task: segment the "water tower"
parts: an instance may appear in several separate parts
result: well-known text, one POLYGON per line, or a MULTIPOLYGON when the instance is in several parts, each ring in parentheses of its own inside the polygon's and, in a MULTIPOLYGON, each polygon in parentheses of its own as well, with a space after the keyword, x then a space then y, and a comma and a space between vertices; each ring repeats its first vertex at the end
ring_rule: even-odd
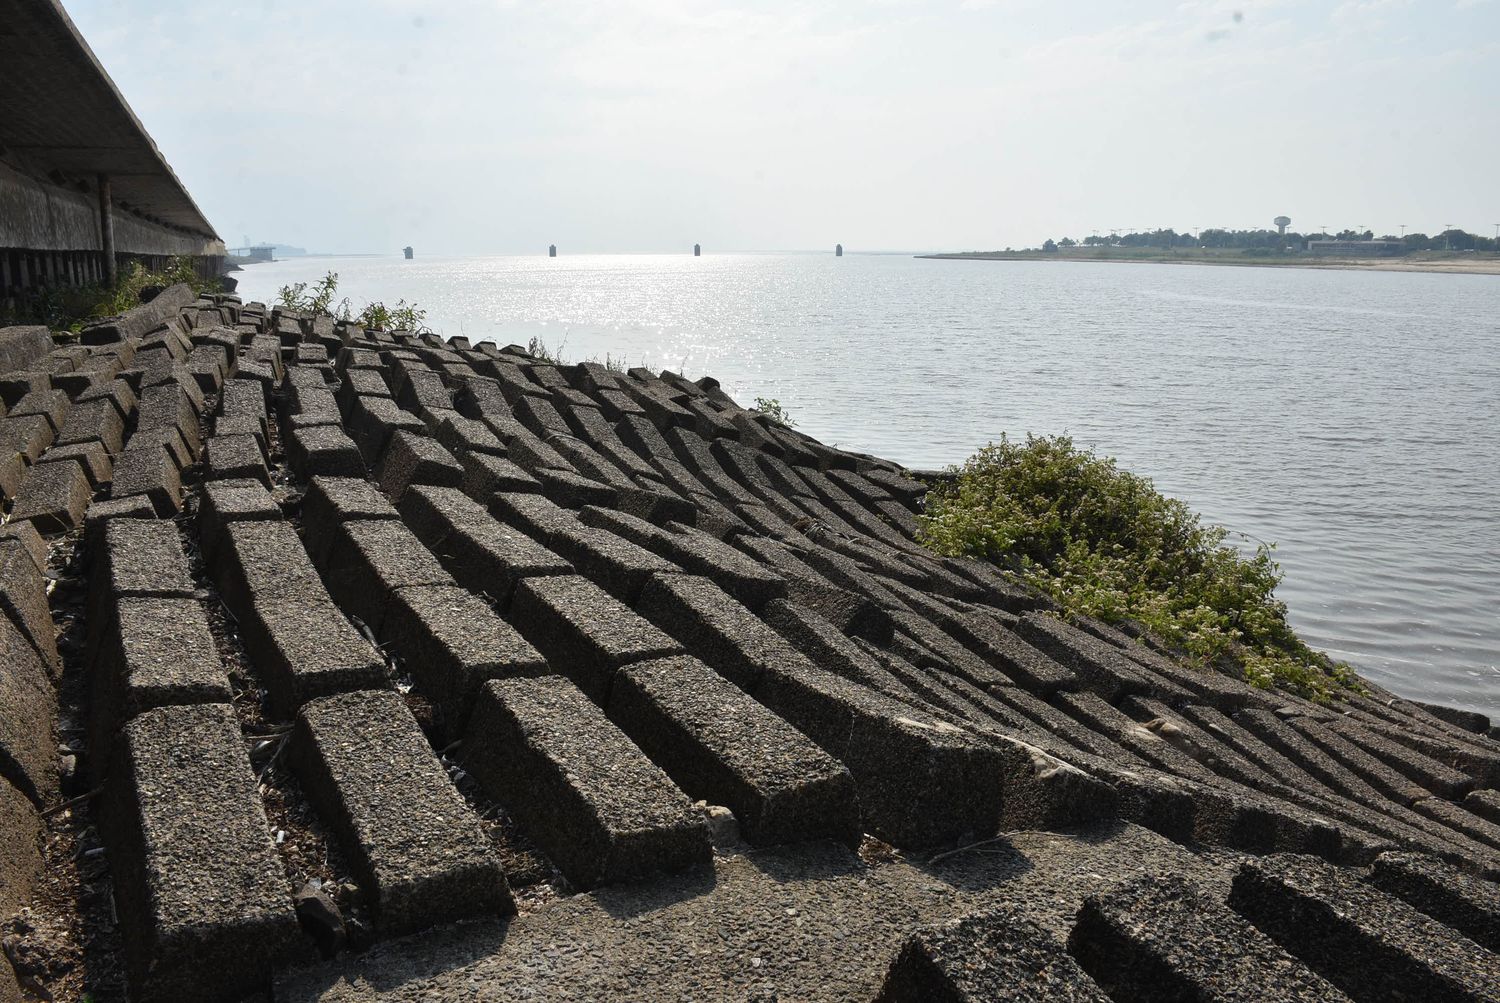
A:
POLYGON ((1287 226, 1291 224, 1291 219, 1284 215, 1276 217, 1272 222, 1277 226, 1279 235, 1284 237, 1287 226))

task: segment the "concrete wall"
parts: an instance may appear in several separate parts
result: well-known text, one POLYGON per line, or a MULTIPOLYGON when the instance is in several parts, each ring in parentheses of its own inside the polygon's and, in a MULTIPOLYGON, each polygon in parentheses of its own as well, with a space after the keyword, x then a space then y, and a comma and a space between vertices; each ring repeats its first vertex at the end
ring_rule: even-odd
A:
MULTIPOLYGON (((98 251, 101 246, 97 194, 72 191, 38 181, 0 163, 0 248, 35 251, 98 251)), ((115 207, 114 214, 115 247, 119 254, 217 256, 225 254, 223 244, 154 224, 115 207)))
MULTIPOLYGON (((0 316, 25 316, 28 306, 42 289, 105 283, 106 277, 102 252, 97 193, 73 191, 31 178, 0 162, 0 316)), ((222 242, 158 225, 115 207, 113 213, 117 268, 135 260, 156 271, 164 268, 171 256, 192 256, 199 276, 216 279, 221 272, 225 251, 222 242)))

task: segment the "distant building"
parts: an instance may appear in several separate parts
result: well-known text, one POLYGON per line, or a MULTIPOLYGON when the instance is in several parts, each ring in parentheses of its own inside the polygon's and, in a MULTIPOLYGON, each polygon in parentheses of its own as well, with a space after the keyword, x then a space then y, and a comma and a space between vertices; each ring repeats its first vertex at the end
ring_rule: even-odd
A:
POLYGON ((836 244, 835 253, 836 257, 842 257, 844 253, 842 243, 836 244))
POLYGON ((270 262, 274 260, 275 245, 264 244, 266 245, 249 245, 242 247, 229 249, 228 254, 244 259, 250 262, 270 262))
POLYGON ((557 246, 553 244, 549 246, 548 252, 549 256, 555 258, 557 255, 557 246))
POLYGON ((1398 241, 1364 240, 1311 240, 1306 243, 1309 254, 1324 256, 1342 256, 1359 257, 1390 256, 1402 254, 1405 250, 1405 245, 1398 241))
POLYGON ((403 255, 406 260, 412 260, 414 256, 414 250, 412 246, 409 245, 403 248, 403 255))
POLYGON ((696 243, 693 246, 693 254, 696 258, 696 256, 701 256, 701 245, 696 243))

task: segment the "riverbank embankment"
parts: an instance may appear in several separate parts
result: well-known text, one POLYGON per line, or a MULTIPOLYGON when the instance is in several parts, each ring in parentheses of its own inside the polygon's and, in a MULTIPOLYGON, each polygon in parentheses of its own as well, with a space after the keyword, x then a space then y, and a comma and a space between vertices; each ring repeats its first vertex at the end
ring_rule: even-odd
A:
POLYGON ((1208 254, 1134 254, 1021 251, 1017 252, 959 252, 915 255, 919 258, 949 260, 1144 263, 1253 267, 1295 268, 1462 274, 1500 275, 1500 256, 1491 255, 1477 256, 1378 258, 1316 258, 1298 255, 1285 257, 1208 254))

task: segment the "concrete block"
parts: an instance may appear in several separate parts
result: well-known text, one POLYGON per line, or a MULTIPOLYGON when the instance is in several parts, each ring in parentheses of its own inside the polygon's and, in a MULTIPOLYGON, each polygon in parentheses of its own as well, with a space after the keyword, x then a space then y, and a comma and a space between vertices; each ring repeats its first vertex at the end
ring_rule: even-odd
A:
POLYGON ((305 701, 330 694, 365 689, 381 689, 389 686, 389 675, 382 658, 366 638, 356 631, 327 597, 305 601, 272 600, 259 604, 241 616, 242 635, 246 649, 266 684, 269 713, 277 720, 288 720, 305 701))
POLYGON ((197 385, 190 380, 180 382, 174 380, 163 384, 146 387, 141 390, 137 413, 137 437, 144 431, 175 429, 179 432, 190 456, 196 458, 201 451, 201 431, 198 415, 201 408, 201 397, 195 405, 193 395, 197 390, 197 385))
POLYGON ((7 411, 28 394, 35 390, 48 391, 52 389, 51 374, 36 369, 20 369, 0 371, 0 400, 7 411))
POLYGON ((0 609, 21 632, 37 653, 53 678, 60 676, 62 666, 56 643, 56 629, 49 607, 44 555, 42 566, 38 566, 36 552, 21 533, 19 527, 31 527, 29 523, 14 523, 18 528, 16 532, 0 536, 0 609))
POLYGON ((9 410, 8 417, 17 418, 32 416, 44 419, 52 430, 54 437, 63 426, 72 404, 65 392, 59 389, 43 390, 38 389, 30 392, 15 403, 9 410))
POLYGON ((1371 868, 1368 879, 1375 887, 1402 900, 1420 912, 1459 932, 1489 951, 1500 952, 1500 888, 1494 882, 1475 877, 1426 855, 1401 852, 1387 852, 1377 858, 1371 868))
POLYGON ((463 588, 439 585, 409 587, 396 592, 386 610, 383 639, 411 675, 416 689, 439 709, 449 733, 461 731, 480 686, 489 679, 543 675, 549 671, 541 654, 481 599, 463 588))
POLYGON ((138 495, 129 498, 96 500, 91 502, 85 514, 86 533, 90 538, 94 537, 96 527, 101 526, 107 521, 114 518, 154 519, 156 516, 154 507, 146 496, 138 495))
MULTIPOLYGON (((44 866, 42 851, 43 824, 36 807, 25 795, 5 779, 0 778, 0 831, 7 835, 0 843, 0 916, 10 917, 28 904, 44 866)), ((4 984, 0 981, 0 999, 4 999, 4 984)), ((0 969, 0 980, 5 973, 0 969)))
POLYGON ((493 432, 481 422, 463 417, 455 412, 444 417, 434 431, 436 441, 458 457, 470 452, 500 457, 505 456, 505 446, 493 432))
POLYGON ((196 295, 186 283, 178 283, 161 290, 148 302, 135 307, 118 316, 87 327, 80 333, 79 340, 82 345, 109 344, 143 337, 165 323, 175 320, 180 310, 196 300, 196 295))
POLYGON ((541 483, 520 467, 503 456, 469 451, 460 457, 465 472, 459 486, 469 497, 482 504, 486 504, 496 493, 541 493, 541 483))
POLYGON ((101 443, 106 451, 112 455, 122 450, 125 424, 124 419, 113 402, 105 399, 94 399, 89 401, 76 404, 70 409, 55 441, 56 445, 93 442, 101 443))
POLYGON ((1179 876, 1147 876, 1084 900, 1068 943, 1070 954, 1112 998, 1190 999, 1219 1001, 1268 999, 1343 1003, 1345 996, 1231 910, 1179 876))
POLYGON ((29 523, 7 523, 0 526, 0 541, 13 540, 20 542, 38 571, 43 573, 47 570, 49 555, 49 545, 29 523))
POLYGON ((893 960, 874 1003, 978 1003, 1002 1000, 1033 1000, 1066 1003, 1108 1003, 1108 998, 1077 964, 1056 938, 1022 913, 1003 907, 974 914, 944 925, 923 928, 910 935, 893 960))
POLYGON ((399 515, 391 502, 363 477, 320 476, 312 477, 303 500, 303 525, 309 551, 318 566, 325 566, 328 554, 334 544, 339 527, 348 520, 397 519, 399 515))
POLYGON ((0 717, 0 782, 8 782, 27 797, 39 810, 49 807, 56 797, 58 784, 55 730, 57 711, 57 702, 46 667, 18 629, 7 618, 0 618, 0 662, 6 669, 0 672, 0 706, 6 710, 0 717))
POLYGON ((234 479, 255 479, 270 489, 271 480, 260 445, 253 435, 221 435, 210 437, 205 443, 205 477, 208 481, 234 479))
POLYGON ((198 599, 189 598, 125 597, 117 599, 115 625, 92 675, 89 748, 97 753, 89 759, 98 783, 109 764, 108 750, 119 727, 140 713, 162 706, 230 702, 233 696, 229 680, 210 631, 206 612, 198 599))
POLYGON ((854 781, 846 769, 791 726, 696 659, 684 656, 627 665, 615 675, 607 707, 608 716, 691 797, 731 808, 748 842, 759 845, 827 838, 855 845, 861 836, 854 781))
POLYGON ((1279 854, 1242 864, 1230 891, 1229 905, 1339 989, 1356 999, 1404 999, 1485 1000, 1500 997, 1500 963, 1492 954, 1433 919, 1361 882, 1357 876, 1316 858, 1279 854))
POLYGON ((437 923, 515 912, 510 890, 490 841, 450 780, 408 708, 394 692, 364 691, 321 698, 305 704, 299 712, 291 746, 291 759, 310 799, 332 824, 371 903, 380 932, 389 935, 415 931, 437 923))
POLYGON ((283 863, 276 851, 233 709, 225 704, 162 707, 140 715, 124 727, 105 824, 132 995, 139 1000, 229 1000, 267 988, 271 972, 309 954, 292 909, 283 863))
POLYGON ((54 348, 49 328, 37 325, 0 327, 0 372, 26 368, 48 354, 54 348))
POLYGON ((328 598, 328 593, 293 527, 282 520, 229 521, 217 546, 212 571, 225 603, 237 617, 242 617, 254 606, 280 601, 313 603, 328 598))
POLYGON ((520 466, 532 473, 542 469, 563 470, 572 469, 567 460, 535 434, 521 424, 508 412, 504 413, 486 413, 480 420, 505 444, 508 456, 520 466))
MULTIPOLYGON (((332 391, 317 377, 310 380, 311 385, 293 385, 288 388, 282 419, 282 427, 285 434, 301 429, 319 426, 339 426, 343 419, 338 403, 332 391)), ((293 373, 306 373, 307 369, 292 369, 293 373)))
POLYGON ((804 658, 779 634, 708 579, 698 576, 667 574, 655 576, 644 589, 636 606, 641 615, 676 638, 688 651, 741 688, 753 693, 769 666, 806 664, 804 658))
POLYGON ((205 564, 212 568, 219 564, 218 553, 225 540, 229 523, 241 521, 273 521, 282 519, 282 511, 261 482, 249 479, 206 481, 200 498, 199 517, 199 533, 205 564))
POLYGON ((189 447, 177 427, 138 429, 126 443, 125 452, 155 449, 165 449, 179 472, 197 461, 197 456, 189 447))
POLYGON ((19 492, 29 469, 29 465, 22 454, 16 452, 0 453, 0 497, 7 501, 15 498, 19 492))
POLYGON ((287 439, 286 454, 289 465, 297 478, 304 481, 317 476, 356 478, 363 479, 366 473, 365 462, 354 441, 340 429, 332 425, 296 429, 287 439))
POLYGON ((541 485, 541 493, 556 504, 565 508, 574 509, 589 505, 612 507, 616 504, 617 489, 571 470, 554 469, 539 467, 531 471, 541 485))
POLYGON ((848 767, 858 786, 864 828, 897 846, 928 846, 970 835, 997 832, 1001 816, 1007 753, 988 745, 973 732, 818 668, 799 656, 794 660, 780 660, 768 665, 752 695, 848 767))
POLYGON ((606 530, 586 526, 577 521, 558 520, 542 540, 546 545, 573 565, 578 571, 620 601, 633 606, 652 576, 671 574, 681 571, 678 566, 606 530))
POLYGON ((76 462, 82 466, 91 488, 96 489, 108 485, 112 479, 113 467, 112 457, 101 442, 97 441, 85 442, 55 446, 44 453, 40 461, 41 463, 67 461, 76 462))
POLYGON ((426 427, 420 419, 403 409, 393 400, 376 397, 359 397, 351 407, 348 422, 348 429, 366 463, 373 466, 384 452, 393 433, 399 429, 425 435, 426 427))
POLYGON ((402 522, 394 520, 350 521, 339 527, 324 570, 324 579, 333 598, 346 613, 361 620, 379 637, 383 634, 382 625, 390 597, 398 590, 412 586, 453 585, 454 580, 416 536, 402 522))
POLYGON ((579 518, 586 525, 605 529, 646 549, 690 573, 706 577, 752 609, 760 609, 773 599, 783 596, 786 591, 785 579, 739 551, 695 528, 677 525, 662 529, 641 518, 613 510, 590 506, 580 511, 579 518))
POLYGON ((504 804, 573 885, 580 889, 708 864, 712 855, 706 824, 683 793, 578 690, 563 678, 493 680, 485 685, 472 716, 464 749, 464 765, 492 798, 504 804))
POLYGON ((45 417, 40 415, 19 416, 10 415, 0 420, 0 453, 22 455, 27 463, 35 463, 55 439, 55 431, 45 417))
POLYGON ((580 688, 601 703, 606 701, 615 671, 630 663, 682 654, 681 645, 588 580, 577 576, 528 577, 517 586, 508 618, 547 659, 553 669, 567 674, 580 688))
POLYGON ((575 514, 541 495, 522 493, 500 493, 489 498, 486 503, 491 514, 498 520, 507 525, 524 531, 539 541, 546 541, 555 530, 576 527, 578 522, 575 514))
POLYGON ((37 463, 28 474, 11 508, 10 519, 30 521, 44 534, 65 533, 82 526, 84 514, 92 495, 92 489, 82 462, 37 463))
POLYGON ((401 504, 401 515, 415 534, 435 555, 457 582, 474 593, 486 595, 502 609, 508 606, 516 584, 527 577, 573 574, 573 565, 523 532, 499 522, 476 502, 452 488, 418 486, 408 491, 401 504))
POLYGON ((414 484, 458 487, 463 480, 464 468, 444 447, 431 437, 399 429, 392 435, 389 444, 373 470, 373 477, 384 493, 394 501, 399 501, 409 486, 414 484))
POLYGON ((182 504, 182 488, 180 471, 171 453, 166 448, 149 447, 125 450, 115 461, 110 498, 117 499, 140 495, 149 499, 157 515, 165 519, 176 514, 182 504))

